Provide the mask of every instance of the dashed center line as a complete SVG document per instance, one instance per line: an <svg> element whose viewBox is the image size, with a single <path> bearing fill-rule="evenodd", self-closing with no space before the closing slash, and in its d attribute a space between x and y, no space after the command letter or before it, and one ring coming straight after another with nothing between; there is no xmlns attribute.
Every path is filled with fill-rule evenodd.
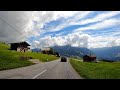
<svg viewBox="0 0 120 90"><path fill-rule="evenodd" d="M47 69L44 70L40 73L33 77L33 79L37 78L38 76L47 71Z"/></svg>
<svg viewBox="0 0 120 90"><path fill-rule="evenodd" d="M46 69L44 70L32 78L35 79L36 78L48 70ZM58 63L54 65L50 67L47 68L51 68L58 64Z"/></svg>
<svg viewBox="0 0 120 90"><path fill-rule="evenodd" d="M55 66L57 64L54 65L48 68L51 68Z"/></svg>

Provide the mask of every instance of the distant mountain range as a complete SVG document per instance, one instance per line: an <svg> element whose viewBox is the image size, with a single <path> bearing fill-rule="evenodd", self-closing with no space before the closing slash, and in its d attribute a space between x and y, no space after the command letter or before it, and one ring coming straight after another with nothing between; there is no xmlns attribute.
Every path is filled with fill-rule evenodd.
<svg viewBox="0 0 120 90"><path fill-rule="evenodd" d="M59 52L60 55L63 56L75 56L84 57L82 56L86 55L94 54L92 51L86 48L78 47L72 47L69 45L65 45L67 46L56 46L52 47L54 51Z"/></svg>
<svg viewBox="0 0 120 90"><path fill-rule="evenodd" d="M105 59L115 61L120 61L120 46L114 46L116 47L111 47L99 48L89 49L91 50L96 54L98 58L103 59Z"/></svg>
<svg viewBox="0 0 120 90"><path fill-rule="evenodd" d="M38 48L30 49L34 52L40 52L42 51Z"/></svg>
<svg viewBox="0 0 120 90"><path fill-rule="evenodd" d="M54 46L52 47L55 52L60 52L58 53L62 56L76 56L83 57L84 55L88 55L93 54L91 55L96 55L97 58L103 60L103 59L106 60L116 61L120 61L120 46L111 47L99 48L88 49L83 47L72 47L69 45L65 45L67 46ZM34 52L40 52L42 51L38 48L35 48L31 50Z"/></svg>

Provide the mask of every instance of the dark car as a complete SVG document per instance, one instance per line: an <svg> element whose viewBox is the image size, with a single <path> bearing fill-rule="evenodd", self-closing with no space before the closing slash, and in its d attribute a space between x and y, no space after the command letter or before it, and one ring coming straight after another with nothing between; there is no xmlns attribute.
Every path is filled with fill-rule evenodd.
<svg viewBox="0 0 120 90"><path fill-rule="evenodd" d="M67 58L65 57L61 57L61 62L66 62L67 60Z"/></svg>

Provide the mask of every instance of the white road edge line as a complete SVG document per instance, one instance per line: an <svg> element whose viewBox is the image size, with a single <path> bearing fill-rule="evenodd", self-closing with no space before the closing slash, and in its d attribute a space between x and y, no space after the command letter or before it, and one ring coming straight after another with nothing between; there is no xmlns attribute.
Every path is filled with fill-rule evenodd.
<svg viewBox="0 0 120 90"><path fill-rule="evenodd" d="M33 77L33 79L37 78L38 76L47 71L47 69L44 70L40 73Z"/></svg>

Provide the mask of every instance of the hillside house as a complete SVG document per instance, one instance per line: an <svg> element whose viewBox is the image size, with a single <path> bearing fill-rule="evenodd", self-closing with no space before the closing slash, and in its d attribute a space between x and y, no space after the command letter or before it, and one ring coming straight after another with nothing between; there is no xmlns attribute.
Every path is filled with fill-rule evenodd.
<svg viewBox="0 0 120 90"><path fill-rule="evenodd" d="M9 49L14 50L21 52L25 52L29 50L30 48L27 46L31 46L26 42L18 42L14 43L9 43L11 44L11 48Z"/></svg>
<svg viewBox="0 0 120 90"><path fill-rule="evenodd" d="M83 62L95 62L96 61L96 57L94 56L90 56L87 55L83 56Z"/></svg>
<svg viewBox="0 0 120 90"><path fill-rule="evenodd" d="M45 47L47 48L41 48L41 53L44 54L53 54L53 49L49 47Z"/></svg>

